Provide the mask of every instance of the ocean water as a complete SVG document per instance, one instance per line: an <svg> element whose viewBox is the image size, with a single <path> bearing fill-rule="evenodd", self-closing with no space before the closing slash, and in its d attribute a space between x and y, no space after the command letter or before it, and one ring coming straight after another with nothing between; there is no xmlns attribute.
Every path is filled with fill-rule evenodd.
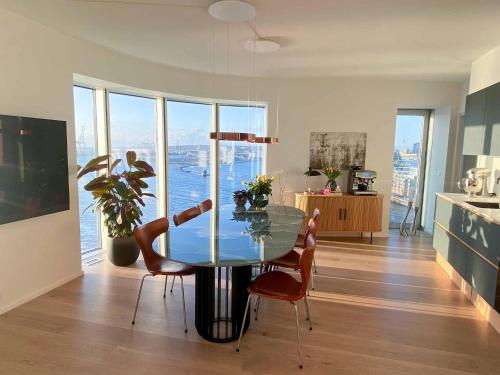
<svg viewBox="0 0 500 375"><path fill-rule="evenodd" d="M193 206L210 197L210 171L208 147L200 146L169 147L169 160L167 181L168 187L168 196L169 218L171 220L172 215ZM262 173L262 145L250 145L248 146L230 146L221 153L221 161L219 167L219 198L221 204L228 204L232 202L232 191L245 188L241 185L242 180L249 181L254 176ZM80 218L81 247L83 251L98 247L98 225L97 216L89 209L85 210L92 202L92 195L83 189L84 185L94 177L87 175L79 181L79 196ZM145 197L146 206L142 208L143 212L143 223L149 222L159 217L158 199ZM149 148L136 149L139 158L146 161L157 171L157 165L156 154ZM78 151L78 164L83 165L93 157L93 150L81 148ZM147 190L157 195L157 177L145 180L150 186ZM112 156L117 157L124 157L126 149L113 149Z"/></svg>

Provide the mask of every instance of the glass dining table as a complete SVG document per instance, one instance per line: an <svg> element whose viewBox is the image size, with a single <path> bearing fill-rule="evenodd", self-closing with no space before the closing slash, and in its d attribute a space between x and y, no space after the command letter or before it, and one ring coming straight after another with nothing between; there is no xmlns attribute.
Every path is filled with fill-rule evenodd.
<svg viewBox="0 0 500 375"><path fill-rule="evenodd" d="M294 207L270 205L263 211L240 209L230 205L217 207L177 227L171 226L165 237L166 245L166 254L170 259L190 265L196 266L195 295L195 325L199 335L212 342L229 342L237 339L240 333L247 297L247 287L252 278L253 266L281 257L293 249L296 239L304 220L304 212ZM242 328L246 331L249 323L249 317Z"/></svg>

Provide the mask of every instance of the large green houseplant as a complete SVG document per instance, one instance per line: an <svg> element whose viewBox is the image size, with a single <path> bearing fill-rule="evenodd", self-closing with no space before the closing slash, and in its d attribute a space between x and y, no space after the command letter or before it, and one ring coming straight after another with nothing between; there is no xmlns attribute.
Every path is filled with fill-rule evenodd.
<svg viewBox="0 0 500 375"><path fill-rule="evenodd" d="M145 206L143 196L154 197L153 193L142 191L149 187L144 179L156 176L153 169L146 161L138 160L135 151L127 151L126 156L127 167L121 172L117 172L117 167L122 163L122 159L111 160L110 155L99 156L89 161L77 174L78 179L90 173L106 171L94 178L84 186L85 190L91 192L94 200L91 206L93 210L99 209L104 217L104 221L108 234L108 257L113 264L123 266L134 263L139 255L139 249L133 236L133 232L136 226L142 224L141 218L143 214L141 208Z"/></svg>

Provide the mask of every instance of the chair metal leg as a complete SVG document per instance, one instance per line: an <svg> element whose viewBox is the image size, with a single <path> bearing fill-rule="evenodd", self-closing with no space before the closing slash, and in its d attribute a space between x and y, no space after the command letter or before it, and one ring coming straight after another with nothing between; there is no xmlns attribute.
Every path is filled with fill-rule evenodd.
<svg viewBox="0 0 500 375"><path fill-rule="evenodd" d="M236 352L238 352L240 351L240 347L241 339L243 334L244 328L246 322L247 316L248 313L251 300L251 294L248 295L247 303L245 309L244 315L242 323L240 327L240 331Z"/></svg>
<svg viewBox="0 0 500 375"><path fill-rule="evenodd" d="M309 310L309 306L307 296L308 295L304 296L304 300L306 311L306 320L310 321L309 322L309 330L312 330L312 323Z"/></svg>
<svg viewBox="0 0 500 375"><path fill-rule="evenodd" d="M316 263L315 262L315 258L313 258L313 263L314 271L315 275L317 272Z"/></svg>
<svg viewBox="0 0 500 375"><path fill-rule="evenodd" d="M165 276L165 280L164 289L163 298L166 298L166 290L167 286L168 276Z"/></svg>
<svg viewBox="0 0 500 375"><path fill-rule="evenodd" d="M314 292L315 289L314 284L314 273L311 272L310 277L310 284L311 288Z"/></svg>
<svg viewBox="0 0 500 375"><path fill-rule="evenodd" d="M298 347L299 359L299 368L301 368L302 370L303 365L301 348L300 339L300 334L299 321L297 305L293 302L291 302L294 308L296 317L297 338Z"/></svg>
<svg viewBox="0 0 500 375"><path fill-rule="evenodd" d="M142 278L138 295L134 312L132 323L134 325L140 299L142 291L144 281L146 277L151 276L155 276L149 273L147 274L145 274Z"/></svg>
<svg viewBox="0 0 500 375"><path fill-rule="evenodd" d="M175 282L176 276L174 275L171 286L170 293L173 293L174 284Z"/></svg>
<svg viewBox="0 0 500 375"><path fill-rule="evenodd" d="M260 306L261 296L258 296L257 298L255 310L254 309L255 313L255 319L257 322L258 318L258 314Z"/></svg>
<svg viewBox="0 0 500 375"><path fill-rule="evenodd" d="M180 276L181 282L182 297L183 301L183 305L184 319L184 323L185 333L187 333L187 324L186 313L185 298L184 289L183 280L183 276Z"/></svg>

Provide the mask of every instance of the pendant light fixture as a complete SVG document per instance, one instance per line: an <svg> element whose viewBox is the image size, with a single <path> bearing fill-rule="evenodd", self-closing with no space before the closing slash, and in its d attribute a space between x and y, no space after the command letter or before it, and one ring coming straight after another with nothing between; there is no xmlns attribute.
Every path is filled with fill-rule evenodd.
<svg viewBox="0 0 500 375"><path fill-rule="evenodd" d="M257 31L256 20L254 20L253 30L255 35L253 40L249 40L245 43L244 48L249 51L253 52L253 76L256 77L256 55L259 48L259 53L265 53L262 42L264 42L264 40L258 36ZM259 136L248 142L264 144L278 144L278 138L276 137L261 137ZM277 137L278 132L279 120L279 95L277 95L276 112L276 135ZM271 52L279 49L279 45L280 44L275 43L278 47L278 48L274 47L270 48L267 52ZM255 102L257 102L257 92L256 90L255 98ZM270 45L267 46L270 47Z"/></svg>
<svg viewBox="0 0 500 375"><path fill-rule="evenodd" d="M237 22L243 22L255 19L256 14L256 10L254 6L243 1L237 0L220 0L211 4L208 9L209 14L216 19L226 22L234 23ZM278 143L278 138L270 137L257 137L255 133L247 132L222 132L210 132L209 138L213 140L226 141L240 141L252 143L273 144ZM255 74L255 57L256 53L260 53L273 52L279 49L279 44L271 41L260 38L256 38L246 42L244 48L253 52L254 68L254 76ZM212 57L212 74L215 74L214 69L215 60ZM229 47L226 45L226 53L229 54ZM215 52L215 45L213 45L212 56ZM277 116L277 124L276 135L278 130L278 113ZM249 96L248 107L250 110L250 98Z"/></svg>
<svg viewBox="0 0 500 375"><path fill-rule="evenodd" d="M219 20L226 22L241 22L248 21L255 18L256 10L254 6L250 4L243 1L237 0L221 0L213 3L209 6L208 11L211 16Z"/></svg>

